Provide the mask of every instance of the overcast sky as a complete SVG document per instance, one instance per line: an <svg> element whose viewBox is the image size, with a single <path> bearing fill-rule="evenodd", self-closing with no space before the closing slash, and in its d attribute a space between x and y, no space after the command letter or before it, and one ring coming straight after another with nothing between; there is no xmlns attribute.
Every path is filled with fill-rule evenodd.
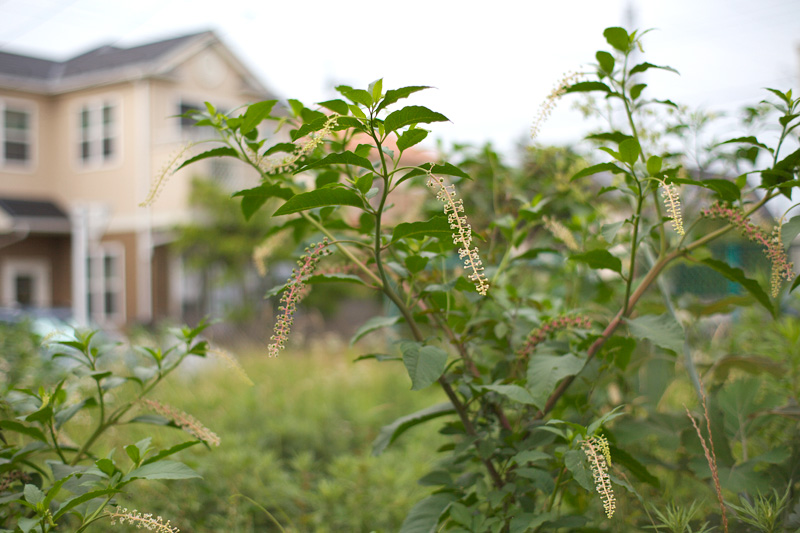
<svg viewBox="0 0 800 533"><path fill-rule="evenodd" d="M278 96L296 98L307 104L333 97L332 86L343 83L359 87L383 76L385 89L407 85L430 85L437 88L415 96L413 102L446 114L453 122L434 126L435 134L450 141L490 142L507 151L527 134L538 107L564 73L592 63L596 49L608 48L601 34L605 27L617 25L657 29L645 37L646 59L652 63L669 65L680 71L681 76L659 71L648 71L648 95L711 109L732 110L765 97L764 86L798 90L800 71L800 0L557 0L399 0L391 2L376 0L0 0L0 50L61 60L105 44L128 46L200 30L213 29ZM547 143L578 142L586 126L566 98L543 128L538 140Z"/></svg>

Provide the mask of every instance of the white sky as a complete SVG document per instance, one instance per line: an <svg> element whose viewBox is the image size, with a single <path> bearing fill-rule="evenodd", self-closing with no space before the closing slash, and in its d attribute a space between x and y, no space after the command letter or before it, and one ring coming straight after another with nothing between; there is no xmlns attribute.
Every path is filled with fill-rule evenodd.
<svg viewBox="0 0 800 533"><path fill-rule="evenodd" d="M0 0L0 49L61 60L104 44L127 46L210 28L279 96L299 99L307 104L333 97L332 86L341 83L361 87L382 76L385 89L407 85L430 85L437 88L414 96L412 102L446 114L453 123L433 126L434 134L449 141L490 142L501 149L508 150L526 136L538 107L564 73L592 62L597 49L608 49L601 32L610 25L627 25L632 10L634 27L657 29L645 37L645 59L656 64L667 64L679 70L682 76L649 70L647 95L715 110L732 110L765 97L762 87L800 88L800 0L507 0L296 0ZM564 100L538 136L542 143L577 143L585 129L579 114Z"/></svg>

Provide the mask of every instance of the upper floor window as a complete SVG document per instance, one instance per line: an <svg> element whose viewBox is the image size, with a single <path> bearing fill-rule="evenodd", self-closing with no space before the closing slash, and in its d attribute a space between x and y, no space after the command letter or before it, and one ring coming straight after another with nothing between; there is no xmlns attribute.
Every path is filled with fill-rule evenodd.
<svg viewBox="0 0 800 533"><path fill-rule="evenodd" d="M118 107L111 102L105 101L98 104L84 104L79 110L79 148L78 153L80 162L85 165L101 164L109 162L117 157L120 149L118 131L119 126Z"/></svg>
<svg viewBox="0 0 800 533"><path fill-rule="evenodd" d="M31 107L8 102L0 101L0 162L5 166L27 166L33 161L33 144L34 140L33 125L33 113Z"/></svg>

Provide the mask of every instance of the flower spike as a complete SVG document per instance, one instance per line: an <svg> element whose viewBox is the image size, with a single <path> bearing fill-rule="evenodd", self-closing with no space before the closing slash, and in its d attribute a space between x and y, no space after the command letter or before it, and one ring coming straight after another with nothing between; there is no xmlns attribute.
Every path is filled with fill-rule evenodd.
<svg viewBox="0 0 800 533"><path fill-rule="evenodd" d="M280 313L274 328L274 332L270 339L272 343L268 346L269 357L276 357L280 351L284 349L293 321L293 317L296 310L296 306L308 292L306 282L313 273L321 257L329 254L327 237L322 242L310 245L297 263L298 267L293 270L280 301L282 305L279 309Z"/></svg>
<svg viewBox="0 0 800 533"><path fill-rule="evenodd" d="M464 212L463 199L456 199L457 194L454 185L445 183L443 178L435 176L429 172L427 186L437 193L437 197L444 205L444 212L448 217L448 221L453 232L453 243L459 246L458 255L464 262L464 268L470 272L468 279L474 283L479 294L486 295L489 287L489 283L483 271L482 261L479 256L479 251L477 247L472 247L472 231Z"/></svg>
<svg viewBox="0 0 800 533"><path fill-rule="evenodd" d="M677 234L683 236L685 233L681 214L680 203L680 198L676 187L672 184L668 184L663 180L659 180L662 191L662 195L667 212L672 219L673 228Z"/></svg>
<svg viewBox="0 0 800 533"><path fill-rule="evenodd" d="M611 463L610 452L608 442L604 436L594 436L582 441L581 445L587 457L593 477L596 490L600 496L606 514L608 518L612 517L615 511L616 503L608 472Z"/></svg>

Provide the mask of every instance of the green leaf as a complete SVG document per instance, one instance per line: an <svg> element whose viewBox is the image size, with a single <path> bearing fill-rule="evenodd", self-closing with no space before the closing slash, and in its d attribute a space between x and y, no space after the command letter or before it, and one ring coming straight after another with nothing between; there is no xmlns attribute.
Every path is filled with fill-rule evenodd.
<svg viewBox="0 0 800 533"><path fill-rule="evenodd" d="M202 477L185 464L175 461L165 460L145 464L140 467L135 469L122 478L122 482L126 482L135 479L183 479L198 478Z"/></svg>
<svg viewBox="0 0 800 533"><path fill-rule="evenodd" d="M201 442L198 440L194 440L181 443L159 452L143 461L143 465L160 461L166 457L167 457L185 449L196 445Z"/></svg>
<svg viewBox="0 0 800 533"><path fill-rule="evenodd" d="M340 99L332 99L317 104L328 109L340 115L349 115L349 109L347 103Z"/></svg>
<svg viewBox="0 0 800 533"><path fill-rule="evenodd" d="M390 424L382 427L378 435L372 444L372 455L376 456L380 454L401 435L408 430L420 424L433 419L455 413L455 409L451 402L443 402L408 415L399 418Z"/></svg>
<svg viewBox="0 0 800 533"><path fill-rule="evenodd" d="M400 346L403 357L403 362L407 370L412 382L411 390L419 390L428 387L438 379L444 372L448 357L447 353L438 347L432 346L425 346L418 342L406 341L401 341Z"/></svg>
<svg viewBox="0 0 800 533"><path fill-rule="evenodd" d="M56 512L53 515L53 520L57 521L68 511L81 504L104 496L116 494L120 492L120 490L108 488L89 492L63 502Z"/></svg>
<svg viewBox="0 0 800 533"><path fill-rule="evenodd" d="M619 144L620 160L632 166L637 160L641 152L641 149L638 142L634 139L628 139Z"/></svg>
<svg viewBox="0 0 800 533"><path fill-rule="evenodd" d="M288 201L295 194L290 189L281 187L279 184L272 184L264 183L254 188L239 191L233 194L233 197L242 197L241 210L246 220L250 220L255 213L271 198L281 198Z"/></svg>
<svg viewBox="0 0 800 533"><path fill-rule="evenodd" d="M398 315L399 316L387 317L379 316L370 318L359 328L350 340L350 344L351 346L367 334L373 331L394 325L401 321L402 317Z"/></svg>
<svg viewBox="0 0 800 533"><path fill-rule="evenodd" d="M621 274L622 265L620 259L612 255L608 250L602 249L594 250L581 254L571 255L568 260L583 262L593 269L609 269Z"/></svg>
<svg viewBox="0 0 800 533"><path fill-rule="evenodd" d="M613 223L603 224L601 228L601 234L606 242L610 244L614 241L614 239L620 228L624 225L625 221L623 220Z"/></svg>
<svg viewBox="0 0 800 533"><path fill-rule="evenodd" d="M788 248L792 243L798 234L800 234L800 216L796 216L792 218L781 227L781 237L784 248Z"/></svg>
<svg viewBox="0 0 800 533"><path fill-rule="evenodd" d="M523 466L528 463L543 461L548 461L554 458L553 456L547 453L537 450L525 450L518 453L512 458L512 462L518 465Z"/></svg>
<svg viewBox="0 0 800 533"><path fill-rule="evenodd" d="M245 112L240 127L240 132L245 135L257 127L262 121L268 117L273 107L277 102L277 100L267 100L250 105Z"/></svg>
<svg viewBox="0 0 800 533"><path fill-rule="evenodd" d="M683 353L683 349L685 337L685 333L682 327L670 313L658 316L654 315L644 315L634 319L625 319L631 333L635 338L646 339L659 346L677 353Z"/></svg>
<svg viewBox="0 0 800 533"><path fill-rule="evenodd" d="M437 525L440 517L457 498L453 495L449 493L437 493L417 502L406 517L400 529L399 533L434 533L437 529Z"/></svg>
<svg viewBox="0 0 800 533"><path fill-rule="evenodd" d="M579 82L571 85L567 87L565 93L588 92L596 91L600 91L608 93L612 92L610 87L604 83L597 81L587 81L585 82Z"/></svg>
<svg viewBox="0 0 800 533"><path fill-rule="evenodd" d="M359 166L370 171L374 170L372 163L367 159L356 154L350 151L343 151L345 152L331 154L320 160L295 170L295 174L319 167L339 164Z"/></svg>
<svg viewBox="0 0 800 533"><path fill-rule="evenodd" d="M341 85L334 88L338 91L338 92L353 102L353 103L360 104L366 107L372 106L373 102L371 95L368 91L361 89L354 89L351 87L345 85Z"/></svg>
<svg viewBox="0 0 800 533"><path fill-rule="evenodd" d="M595 492L595 485L588 465L588 461L585 453L581 450L568 450L564 455L564 464L581 487L590 492Z"/></svg>
<svg viewBox="0 0 800 533"><path fill-rule="evenodd" d="M652 64L648 62L644 62L637 65L633 67L630 71L630 75L640 73L652 68L665 70L679 74L677 70L671 67L667 66L661 66Z"/></svg>
<svg viewBox="0 0 800 533"><path fill-rule="evenodd" d="M48 442L47 438L39 428L27 426L19 422L12 420L0 420L0 429L11 431L25 435L39 441Z"/></svg>
<svg viewBox="0 0 800 533"><path fill-rule="evenodd" d="M404 259L404 264L411 274L415 274L425 269L429 261L429 258L417 255L410 255Z"/></svg>
<svg viewBox="0 0 800 533"><path fill-rule="evenodd" d="M596 58L603 72L604 73L609 75L613 73L615 62L613 55L607 52L603 51L598 51L596 54Z"/></svg>
<svg viewBox="0 0 800 533"><path fill-rule="evenodd" d="M769 297L759 284L754 280L747 278L741 269L732 267L726 263L710 258L702 259L702 263L720 273L727 279L737 283L747 290L754 298L774 316L776 315L774 307Z"/></svg>
<svg viewBox="0 0 800 533"><path fill-rule="evenodd" d="M307 284L330 283L334 283L341 282L358 284L362 285L366 285L362 279L356 275L352 274L338 273L330 272L332 273L325 273L315 274L306 279Z"/></svg>
<svg viewBox="0 0 800 533"><path fill-rule="evenodd" d="M356 207L363 208L363 203L360 197L352 190L341 188L331 188L327 189L319 189L295 195L280 207L272 216L278 216L295 213L320 207L329 206L347 205Z"/></svg>
<svg viewBox="0 0 800 533"><path fill-rule="evenodd" d="M535 404L540 410L545 406L548 397L555 387L557 383L565 377L578 374L586 362L572 354L567 354L562 356L539 355L534 357L529 361L527 373L527 387L534 399Z"/></svg>
<svg viewBox="0 0 800 533"><path fill-rule="evenodd" d="M759 141L755 136L748 136L744 137L739 137L735 138L719 143L714 146L718 146L730 143L738 143L749 144L757 147L763 149L773 152L773 150L764 144Z"/></svg>
<svg viewBox="0 0 800 533"><path fill-rule="evenodd" d="M588 135L585 139L599 140L604 141L608 141L618 144L627 139L632 139L633 137L618 131L614 131L612 132L608 132Z"/></svg>
<svg viewBox="0 0 800 533"><path fill-rule="evenodd" d="M376 102L380 100L382 93L382 78L375 81L369 85L370 92L373 101Z"/></svg>
<svg viewBox="0 0 800 533"><path fill-rule="evenodd" d="M386 133L391 132L412 124L439 122L450 121L446 116L422 106L407 106L388 115L384 121L384 126Z"/></svg>
<svg viewBox="0 0 800 533"><path fill-rule="evenodd" d="M509 385L497 384L495 385L485 385L480 387L481 390L493 391L516 402L528 405L536 405L535 400L529 391L521 386L511 384Z"/></svg>
<svg viewBox="0 0 800 533"><path fill-rule="evenodd" d="M631 455L623 450L611 445L610 450L612 459L615 464L621 465L628 469L636 478L643 482L651 485L656 488L660 487L659 479L650 473L644 465Z"/></svg>
<svg viewBox="0 0 800 533"><path fill-rule="evenodd" d="M397 141L397 146L400 151L404 151L420 142L426 138L429 132L426 130L418 128L409 129L400 136Z"/></svg>
<svg viewBox="0 0 800 533"><path fill-rule="evenodd" d="M45 493L36 486L32 484L25 484L23 492L25 500L30 504L35 505L41 502L45 499Z"/></svg>
<svg viewBox="0 0 800 533"><path fill-rule="evenodd" d="M599 163L586 168L578 172L572 176L571 181L601 172L605 171L609 171L615 174L625 172L625 171L613 163Z"/></svg>
<svg viewBox="0 0 800 533"><path fill-rule="evenodd" d="M740 189L732 182L722 179L709 179L701 181L702 186L714 191L723 201L730 202L737 201L740 197Z"/></svg>
<svg viewBox="0 0 800 533"><path fill-rule="evenodd" d="M410 238L421 239L427 237L433 237L446 238L452 235L453 231L450 227L447 217L443 216L436 216L426 221L399 224L394 228L391 242L394 243L402 239Z"/></svg>
<svg viewBox="0 0 800 533"><path fill-rule="evenodd" d="M620 27L609 27L604 30L603 34L607 41L611 46L624 53L628 52L630 45L630 38L626 30Z"/></svg>
<svg viewBox="0 0 800 533"><path fill-rule="evenodd" d="M376 113L403 98L405 98L416 92L430 88L429 86L409 86L403 88L388 90L385 95L383 100L379 104L376 109Z"/></svg>
<svg viewBox="0 0 800 533"><path fill-rule="evenodd" d="M232 148L228 147L219 147L207 151L184 161L175 171L182 169L186 166L207 158L214 157L220 157L229 156L238 158L238 152Z"/></svg>
<svg viewBox="0 0 800 533"><path fill-rule="evenodd" d="M636 100L640 96L642 92L647 86L648 85L643 83L641 84L637 84L630 88L630 96L632 100Z"/></svg>

